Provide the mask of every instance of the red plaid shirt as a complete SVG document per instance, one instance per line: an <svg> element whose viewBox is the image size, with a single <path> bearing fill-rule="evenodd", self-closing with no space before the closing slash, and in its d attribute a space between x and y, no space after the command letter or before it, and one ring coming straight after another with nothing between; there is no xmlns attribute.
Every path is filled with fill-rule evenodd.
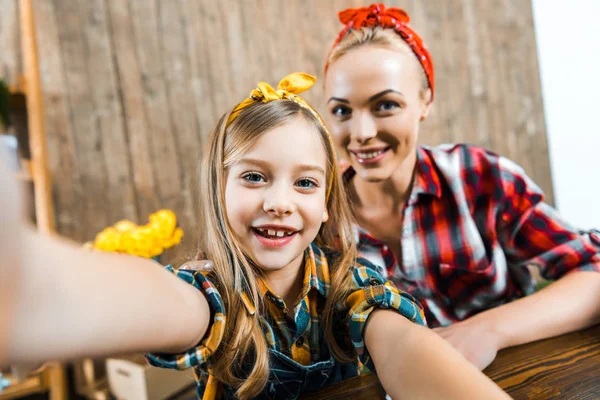
<svg viewBox="0 0 600 400"><path fill-rule="evenodd" d="M384 274L402 290L410 293L422 302L430 327L444 326L467 318L477 313L534 292L535 284L527 265L539 266L543 278L555 280L572 271L600 271L600 231L581 232L567 224L552 207L543 202L543 193L521 168L509 160L477 147L466 145L446 145L434 148L420 147L417 151L416 176L410 197L404 206L401 237L402 259L400 264L386 245L361 228L357 227L360 255L375 264L385 266ZM345 175L347 182L355 175L351 168Z"/></svg>

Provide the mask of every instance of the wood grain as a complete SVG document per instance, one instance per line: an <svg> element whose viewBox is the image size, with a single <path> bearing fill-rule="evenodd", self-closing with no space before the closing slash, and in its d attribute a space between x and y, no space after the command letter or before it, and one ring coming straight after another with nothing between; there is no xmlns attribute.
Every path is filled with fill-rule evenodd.
<svg viewBox="0 0 600 400"><path fill-rule="evenodd" d="M600 324L590 329L507 349L501 351L496 359L484 372L516 400L547 400L560 399L581 400L596 399L600 398Z"/></svg>
<svg viewBox="0 0 600 400"><path fill-rule="evenodd" d="M381 400L386 398L386 393L375 375L371 374L365 374L327 387L315 393L306 395L301 397L302 400Z"/></svg>
<svg viewBox="0 0 600 400"><path fill-rule="evenodd" d="M594 400L600 398L600 324L589 329L502 350L492 364L483 372L516 400ZM376 376L368 374L328 386L320 391L304 397L305 400L328 399L363 399L367 398L380 399L386 398Z"/></svg>

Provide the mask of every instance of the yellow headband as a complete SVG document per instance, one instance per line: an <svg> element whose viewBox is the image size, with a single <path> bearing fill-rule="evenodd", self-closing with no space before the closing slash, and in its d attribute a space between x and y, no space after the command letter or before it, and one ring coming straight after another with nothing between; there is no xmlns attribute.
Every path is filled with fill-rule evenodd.
<svg viewBox="0 0 600 400"><path fill-rule="evenodd" d="M278 100L289 100L294 102L309 110L322 126L325 132L332 149L333 164L326 195L326 202L328 202L329 196L331 191L334 174L337 173L337 163L334 144L332 138L321 117L306 101L297 94L305 91L312 87L316 81L316 77L305 73L298 72L287 75L280 81L276 90L266 82L259 82L258 87L251 92L249 97L237 105L231 113L227 122L227 126L234 120L235 120L241 111L248 106L257 102L268 102Z"/></svg>

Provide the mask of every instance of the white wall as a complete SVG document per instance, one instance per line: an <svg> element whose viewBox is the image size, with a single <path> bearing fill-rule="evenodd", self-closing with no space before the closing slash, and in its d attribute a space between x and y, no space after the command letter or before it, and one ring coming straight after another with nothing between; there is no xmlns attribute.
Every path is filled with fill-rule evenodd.
<svg viewBox="0 0 600 400"><path fill-rule="evenodd" d="M556 205L561 214L572 223L581 228L600 228L600 0L532 0L545 115L548 135L551 169Z"/></svg>

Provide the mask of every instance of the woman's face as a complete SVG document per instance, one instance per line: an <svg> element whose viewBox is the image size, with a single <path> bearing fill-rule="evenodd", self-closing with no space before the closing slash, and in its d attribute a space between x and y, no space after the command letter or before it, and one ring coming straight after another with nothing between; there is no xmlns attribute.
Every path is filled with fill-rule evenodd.
<svg viewBox="0 0 600 400"><path fill-rule="evenodd" d="M346 53L329 66L325 81L325 91L327 103L326 121L341 156L350 162L359 177L368 181L376 182L388 179L396 169L405 164L415 162L416 146L420 121L427 115L430 105L421 97L422 79L421 67L411 49L390 49L373 45L363 45Z"/></svg>

